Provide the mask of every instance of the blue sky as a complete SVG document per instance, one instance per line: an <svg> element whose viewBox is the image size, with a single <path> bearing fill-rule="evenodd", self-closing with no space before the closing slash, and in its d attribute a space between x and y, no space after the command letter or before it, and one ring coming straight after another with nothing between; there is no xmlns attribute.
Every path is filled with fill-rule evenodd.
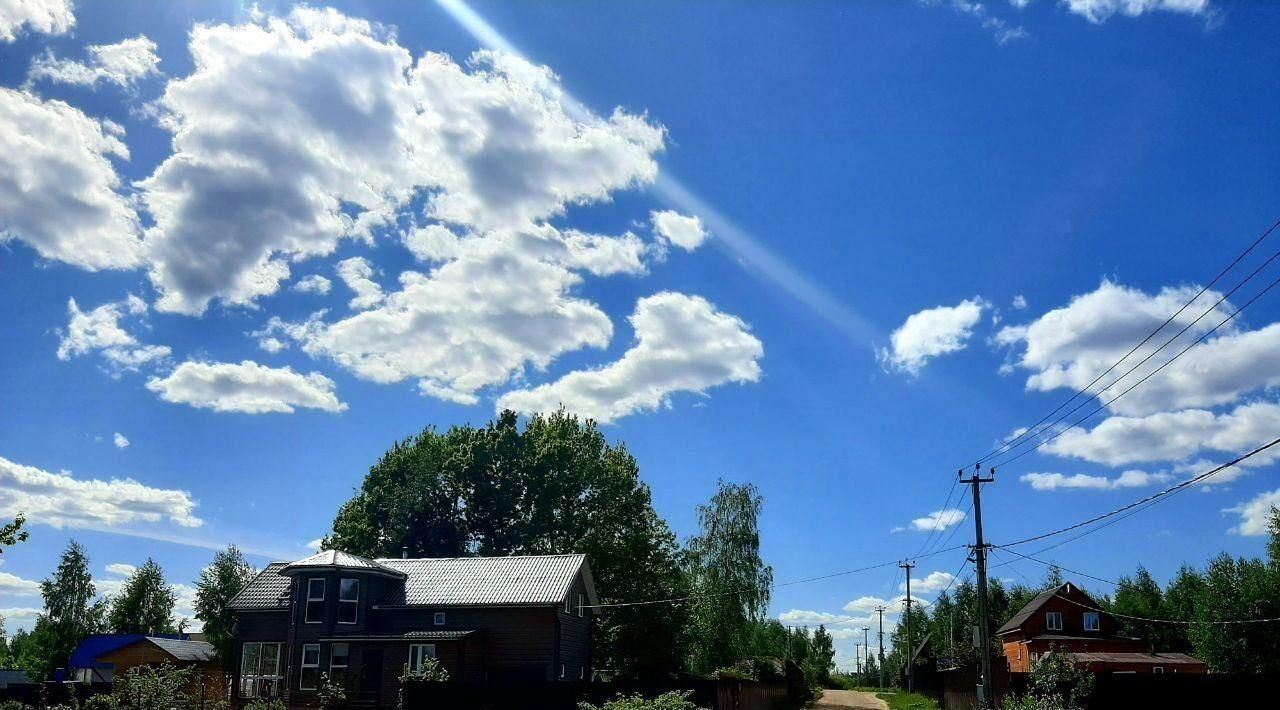
<svg viewBox="0 0 1280 710"><path fill-rule="evenodd" d="M47 575L70 536L86 544L101 581L153 555L176 583L190 583L215 549L233 541L263 562L304 554L382 450L426 426L487 422L501 403L530 412L559 404L596 417L637 456L658 508L683 538L718 477L755 483L765 496L764 547L780 582L911 556L922 546L957 469L1041 417L1152 330L1277 218L1278 8L1266 3L1129 0L835 3L334 3L296 10L290 3L60 4L0 23L0 176L0 260L0 513L31 511L33 539L3 555L0 602L10 628L27 626L40 602L31 583ZM1107 511L1272 439L1278 429L1279 295L1268 293L1207 343L1083 425L1008 467L983 496L989 538L998 543ZM1248 469L1045 554L1064 565L1111 578L1144 563L1161 579L1219 553L1260 554L1260 511L1280 497L1272 466L1260 455ZM868 598L894 599L900 580L891 568L777 589L772 610L794 623L867 614ZM914 577L957 571L963 551L922 559ZM1222 294L1276 249L1276 236L1213 289ZM1045 570L1030 562L1001 567L999 577L1039 579ZM1238 306L1273 279L1274 265L1228 300ZM972 522L944 512L945 532L968 542ZM1187 342L1221 319L1214 313L1190 329ZM1180 325L1212 305L1207 293Z"/></svg>

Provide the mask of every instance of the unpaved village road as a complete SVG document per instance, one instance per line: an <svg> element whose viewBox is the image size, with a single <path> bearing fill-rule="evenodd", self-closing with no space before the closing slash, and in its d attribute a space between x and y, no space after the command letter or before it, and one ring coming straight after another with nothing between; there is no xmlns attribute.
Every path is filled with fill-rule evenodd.
<svg viewBox="0 0 1280 710"><path fill-rule="evenodd" d="M825 690L821 698L812 706L817 709L827 709L831 710L853 708L864 710L887 710L888 706L886 702L878 698L874 694L855 691L833 690Z"/></svg>

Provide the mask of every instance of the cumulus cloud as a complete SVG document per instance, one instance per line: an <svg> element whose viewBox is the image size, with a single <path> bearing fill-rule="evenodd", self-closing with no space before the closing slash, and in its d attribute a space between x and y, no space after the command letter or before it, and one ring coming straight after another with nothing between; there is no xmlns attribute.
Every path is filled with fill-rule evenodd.
<svg viewBox="0 0 1280 710"><path fill-rule="evenodd" d="M597 369L572 372L554 382L531 389L508 392L498 399L498 407L524 412L545 412L563 406L569 410L601 422L611 422L638 411L657 409L669 401L670 396L677 392L703 393L711 387L730 382L756 382L762 374L758 361L763 355L763 346L740 319L719 311L703 298L665 291L640 300L630 320L636 334L636 343L618 361Z"/></svg>
<svg viewBox="0 0 1280 710"><path fill-rule="evenodd" d="M0 0L0 41L11 41L25 31L54 35L66 34L76 23L71 0Z"/></svg>
<svg viewBox="0 0 1280 710"><path fill-rule="evenodd" d="M130 445L130 441L125 436L118 432L115 432L113 438L113 443L116 448L121 449L125 449Z"/></svg>
<svg viewBox="0 0 1280 710"><path fill-rule="evenodd" d="M198 527L204 523L193 514L197 504L187 491L149 487L132 479L76 479L67 472L55 473L16 463L0 457L0 516L12 516L24 511L28 519L57 528L77 528L100 529L133 523L153 523L167 521L182 527Z"/></svg>
<svg viewBox="0 0 1280 710"><path fill-rule="evenodd" d="M1012 307L1016 310L1022 310L1028 307L1027 301L1023 295L1020 294L1015 296L1012 302Z"/></svg>
<svg viewBox="0 0 1280 710"><path fill-rule="evenodd" d="M8 632L12 633L19 629L29 630L34 625L36 618L43 610L31 607L7 607L5 608L0 608L0 614L5 620Z"/></svg>
<svg viewBox="0 0 1280 710"><path fill-rule="evenodd" d="M105 566L105 571L109 574L124 577L128 577L135 573L138 568L134 565L123 563L110 563Z"/></svg>
<svg viewBox="0 0 1280 710"><path fill-rule="evenodd" d="M128 159L130 153L122 140L124 130L112 122L94 119L63 102L43 100L27 92L0 88L0 243L18 239L30 245L40 256L89 270L135 268L143 263L143 249L136 215L120 189L121 181L110 158Z"/></svg>
<svg viewBox="0 0 1280 710"><path fill-rule="evenodd" d="M1207 450L1233 454L1244 453L1274 438L1280 430L1280 403L1261 401L1238 406L1233 411L1217 414L1200 408L1158 413L1140 417L1112 416L1090 430L1080 428L1068 430L1042 448L1048 453L1113 466L1152 461L1182 461ZM1255 466L1279 458L1280 453L1272 450L1258 455L1246 462Z"/></svg>
<svg viewBox="0 0 1280 710"><path fill-rule="evenodd" d="M1118 360L1198 292L1198 286L1168 287L1153 296L1106 280L1095 291L1073 298L1067 306L1055 309L1028 324L1006 327L997 334L995 342L1015 349L1016 367L1031 371L1026 384L1029 390L1048 391L1060 388L1082 389ZM1232 403L1249 392L1280 386L1280 369L1271 366L1280 356L1280 322L1255 330L1241 329L1234 321L1220 328L1213 337L1187 351L1179 360L1109 406L1119 414L1140 415L1190 407L1207 407ZM1185 327L1189 331L1105 393L1104 398L1114 397L1214 327L1234 310L1226 301L1196 323L1196 319L1222 296L1211 291L1200 297L1165 329L1094 387L1095 391L1109 385Z"/></svg>
<svg viewBox="0 0 1280 710"><path fill-rule="evenodd" d="M305 547L310 550L320 552L323 540L322 538L316 538L306 543Z"/></svg>
<svg viewBox="0 0 1280 710"><path fill-rule="evenodd" d="M330 280L322 275L314 274L303 277L294 284L293 289L298 292L305 293L313 293L324 295L330 291L332 285Z"/></svg>
<svg viewBox="0 0 1280 710"><path fill-rule="evenodd" d="M886 367L916 376L930 360L936 357L964 349L987 304L981 299L976 298L963 301L955 307L941 306L924 310L909 316L905 322L891 334L891 348L879 350L879 358Z"/></svg>
<svg viewBox="0 0 1280 710"><path fill-rule="evenodd" d="M1171 476L1163 472L1151 473L1139 470L1128 470L1113 478L1104 476L1080 474L1066 475L1059 473L1030 473L1022 475L1020 479L1036 490L1047 491L1062 489L1082 489L1107 490L1142 487L1171 480Z"/></svg>
<svg viewBox="0 0 1280 710"><path fill-rule="evenodd" d="M1060 0L1070 12L1079 15L1096 24L1102 24L1116 14L1132 17L1137 17L1150 12L1163 11L1192 16L1204 16L1211 12L1210 0Z"/></svg>
<svg viewBox="0 0 1280 710"><path fill-rule="evenodd" d="M168 346L142 344L122 326L120 321L125 318L135 318L147 313L147 304L136 296L130 295L125 300L105 304L86 312L81 310L74 299L68 299L69 322L65 331L59 331L60 341L56 356L62 361L92 353L97 353L106 360L112 372L135 371L143 365L163 360L169 357L171 350Z"/></svg>
<svg viewBox="0 0 1280 710"><path fill-rule="evenodd" d="M941 531L958 524L965 520L967 516L965 511L953 508L934 511L923 517L914 519L910 523L910 529L923 532Z"/></svg>
<svg viewBox="0 0 1280 710"><path fill-rule="evenodd" d="M293 413L296 407L317 409L329 412L344 412L348 406L337 398L333 381L316 372L304 375L289 368L272 368L247 360L237 363L186 361L166 377L149 379L146 387L156 393L165 401L222 412L261 413Z"/></svg>
<svg viewBox="0 0 1280 710"><path fill-rule="evenodd" d="M688 251L692 251L699 247L709 236L700 218L696 216L686 216L674 211L652 211L651 218L655 235L665 244L669 243Z"/></svg>
<svg viewBox="0 0 1280 710"><path fill-rule="evenodd" d="M559 81L549 70L510 56L487 51L474 54L465 69L443 54L427 54L417 60L378 27L331 11L297 8L286 18L262 16L254 24L197 26L189 44L196 68L190 76L170 82L159 106L173 135L174 153L141 186L144 201L157 222L148 232L152 279L162 294L159 308L197 314L215 297L229 303L249 303L278 289L293 261L331 253L343 237L367 238L419 194L428 193L426 216L484 234L498 229L523 230L574 205L607 199L612 191L653 181L657 168L652 155L663 148L665 132L642 117L616 111L608 118L571 118L562 105Z"/></svg>
<svg viewBox="0 0 1280 710"><path fill-rule="evenodd" d="M918 594L929 594L942 591L950 586L955 578L954 574L943 571L933 571L922 579L912 578L910 586L913 595ZM905 581L900 586L901 590L905 591L907 586Z"/></svg>
<svg viewBox="0 0 1280 710"><path fill-rule="evenodd" d="M338 262L336 269L339 276L342 280L356 295L349 303L350 308L357 310L364 310L377 305L383 300L384 296L381 286L372 280L374 273L372 265L362 257L353 257Z"/></svg>
<svg viewBox="0 0 1280 710"><path fill-rule="evenodd" d="M34 59L28 73L28 81L45 80L57 83L90 86L103 82L127 88L134 86L138 80L158 74L159 57L156 53L157 43L144 36L140 35L115 44L90 46L86 49L90 58L85 62L57 58L50 53Z"/></svg>
<svg viewBox="0 0 1280 710"><path fill-rule="evenodd" d="M25 579L16 575L6 572L0 571L0 594L11 596L40 596L42 592L39 581Z"/></svg>
<svg viewBox="0 0 1280 710"><path fill-rule="evenodd" d="M1232 533L1244 536L1263 536L1269 534L1269 526L1271 518L1271 511L1273 507L1280 507L1280 489L1268 492L1263 492L1251 499L1225 511L1239 515L1240 520L1239 524L1230 529Z"/></svg>

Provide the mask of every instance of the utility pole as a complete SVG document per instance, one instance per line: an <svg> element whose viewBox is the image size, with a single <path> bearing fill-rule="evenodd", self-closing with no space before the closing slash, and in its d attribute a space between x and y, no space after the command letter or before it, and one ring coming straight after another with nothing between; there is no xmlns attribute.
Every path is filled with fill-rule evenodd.
<svg viewBox="0 0 1280 710"><path fill-rule="evenodd" d="M884 664L883 641L883 613L887 608L884 606L877 606L875 610L878 614L879 620L879 628L878 635L879 645L878 658L879 680L879 688L885 688L884 677Z"/></svg>
<svg viewBox="0 0 1280 710"><path fill-rule="evenodd" d="M911 619L911 593L910 589L911 579L911 570L915 565L909 562L900 562L899 567L906 570L906 606L905 610L906 642L907 647L904 652L907 680L907 691L912 693L914 689L913 678Z"/></svg>
<svg viewBox="0 0 1280 710"><path fill-rule="evenodd" d="M864 685L870 685L869 680L869 661L871 656L868 635L869 627L862 627L864 634L864 642L863 647L866 652L866 662L864 662L863 671L863 681Z"/></svg>
<svg viewBox="0 0 1280 710"><path fill-rule="evenodd" d="M963 469L958 472L960 482L970 484L972 488L973 505L975 528L975 543L972 547L977 575L978 629L978 652L982 682L978 689L980 708L994 707L990 644L990 627L988 617L987 556L988 547L984 541L982 523L981 492L981 484L995 482L995 468L990 469L990 475L986 477L981 476L981 464L975 464L972 476L965 480Z"/></svg>
<svg viewBox="0 0 1280 710"><path fill-rule="evenodd" d="M861 675L862 666L861 665L861 659L860 655L859 650L860 645L855 641L855 654L854 675Z"/></svg>

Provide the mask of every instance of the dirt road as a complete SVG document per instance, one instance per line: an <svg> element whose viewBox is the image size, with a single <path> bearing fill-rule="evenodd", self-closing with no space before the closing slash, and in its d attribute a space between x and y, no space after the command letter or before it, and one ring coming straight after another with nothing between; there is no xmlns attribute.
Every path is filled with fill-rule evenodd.
<svg viewBox="0 0 1280 710"><path fill-rule="evenodd" d="M886 702L876 697L875 694L856 691L832 690L825 690L821 698L814 704L813 708L831 710L853 708L864 710L889 710Z"/></svg>

